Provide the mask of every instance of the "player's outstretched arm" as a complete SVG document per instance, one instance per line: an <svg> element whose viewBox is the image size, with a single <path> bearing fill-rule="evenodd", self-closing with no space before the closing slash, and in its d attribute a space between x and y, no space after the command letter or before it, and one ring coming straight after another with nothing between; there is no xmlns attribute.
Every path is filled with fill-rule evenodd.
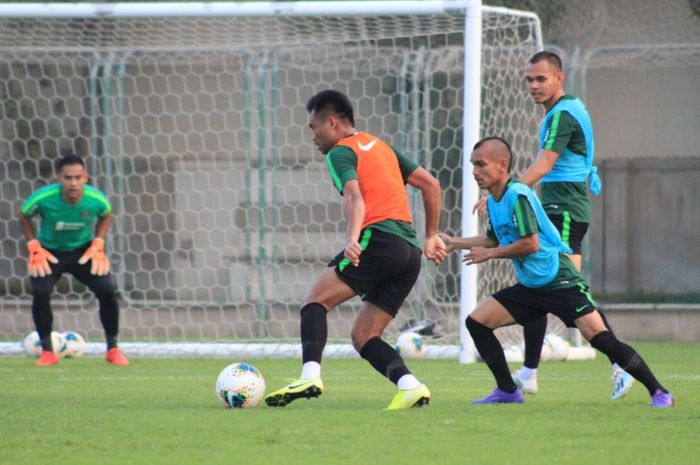
<svg viewBox="0 0 700 465"><path fill-rule="evenodd" d="M531 234L520 238L520 239L506 246L498 247L489 247L475 246L471 248L469 252L464 255L463 262L467 265L482 263L491 259L504 258L511 259L525 256L535 252L539 249L539 242L537 234Z"/></svg>
<svg viewBox="0 0 700 465"><path fill-rule="evenodd" d="M438 234L445 244L447 253L454 251L454 250L469 249L476 247L489 248L497 247L498 243L484 235L469 237L467 238L453 237L443 233Z"/></svg>
<svg viewBox="0 0 700 465"><path fill-rule="evenodd" d="M424 250L425 255L429 259L436 265L440 264L445 258L447 253L444 242L438 234L439 223L442 206L442 194L439 181L426 170L420 167L411 173L407 180L410 185L421 190L426 220L426 224Z"/></svg>

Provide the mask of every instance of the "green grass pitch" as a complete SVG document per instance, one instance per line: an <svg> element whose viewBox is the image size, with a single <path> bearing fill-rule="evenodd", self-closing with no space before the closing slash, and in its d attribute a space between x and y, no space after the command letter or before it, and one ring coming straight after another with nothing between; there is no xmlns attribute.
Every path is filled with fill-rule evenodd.
<svg viewBox="0 0 700 465"><path fill-rule="evenodd" d="M396 389L362 360L325 360L323 374L326 391L319 399L299 400L285 408L273 409L262 404L253 409L229 410L220 406L213 389L218 372L231 361L220 359L133 359L130 368L114 367L95 357L62 361L57 367L35 368L30 358L0 358L0 464L225 464L229 465L278 464L554 464L700 464L700 343L633 343L677 399L676 408L659 410L648 407L649 397L644 387L636 383L628 398L611 402L608 360L599 355L595 361L544 363L539 372L540 394L527 397L524 405L472 406L469 400L486 394L494 384L485 364L461 365L455 361L409 360L409 368L432 389L432 403L425 408L394 412L384 411ZM269 392L299 374L299 360L247 360L263 371Z"/></svg>

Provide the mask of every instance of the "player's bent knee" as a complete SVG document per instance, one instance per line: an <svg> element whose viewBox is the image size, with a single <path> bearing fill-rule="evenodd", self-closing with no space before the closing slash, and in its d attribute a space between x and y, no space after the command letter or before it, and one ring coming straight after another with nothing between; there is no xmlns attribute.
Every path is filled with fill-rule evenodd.
<svg viewBox="0 0 700 465"><path fill-rule="evenodd" d="M381 334L377 334L375 331L370 332L355 328L351 332L351 340L354 348L359 354L367 342L376 337L381 338Z"/></svg>
<svg viewBox="0 0 700 465"><path fill-rule="evenodd" d="M469 332L469 333L473 335L474 333L484 329L489 329L487 326L480 322L475 319L474 319L471 315L466 318L465 323L466 327Z"/></svg>
<svg viewBox="0 0 700 465"><path fill-rule="evenodd" d="M101 286L93 288L92 290L97 298L100 300L105 299L111 299L116 298L116 294L115 290L112 285L101 287Z"/></svg>
<svg viewBox="0 0 700 465"><path fill-rule="evenodd" d="M32 288L32 295L34 299L39 300L50 300L52 292L52 287L48 286L34 285Z"/></svg>
<svg viewBox="0 0 700 465"><path fill-rule="evenodd" d="M598 332L588 339L592 347L605 353L608 349L617 343L618 341L612 332L607 330L603 331Z"/></svg>
<svg viewBox="0 0 700 465"><path fill-rule="evenodd" d="M115 288L109 275L105 276L99 277L89 283L90 290L98 296L110 297L111 295L116 293Z"/></svg>

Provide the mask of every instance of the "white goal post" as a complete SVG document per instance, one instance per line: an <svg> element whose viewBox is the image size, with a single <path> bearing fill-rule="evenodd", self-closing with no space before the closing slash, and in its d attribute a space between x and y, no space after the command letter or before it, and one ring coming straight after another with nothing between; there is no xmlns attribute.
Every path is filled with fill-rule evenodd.
<svg viewBox="0 0 700 465"><path fill-rule="evenodd" d="M334 87L347 93L356 106L357 128L373 132L435 174L443 186L445 207L440 229L454 235L474 235L481 227L470 209L479 196L468 161L472 145L483 135L498 135L510 140L517 155L516 174L529 164L535 153L538 116L522 82L522 72L529 57L543 47L539 21L534 13L482 5L478 0L463 1L126 3L120 4L0 4L0 78L5 84L1 94L0 170L7 181L0 203L3 255L0 274L0 354L22 350L15 343L33 328L24 249L15 216L22 199L53 178L52 161L69 151L85 157L93 184L111 196L115 220L107 243L120 296L122 346L142 354L219 355L224 350L297 356L299 304L317 274L341 247L344 231L340 201L306 132L305 101L318 90ZM473 362L476 355L463 323L479 298L513 281L509 263L479 266L464 268L456 254L438 269L426 262L417 285L388 331L388 339L409 328L419 328L430 340L429 357L458 357L463 362ZM55 329L80 331L97 347L103 339L94 299L81 285L64 278L53 298ZM330 354L347 357L349 329L359 304L352 300L329 315ZM419 196L410 192L418 233L424 224ZM499 332L504 343L518 344L519 333Z"/></svg>

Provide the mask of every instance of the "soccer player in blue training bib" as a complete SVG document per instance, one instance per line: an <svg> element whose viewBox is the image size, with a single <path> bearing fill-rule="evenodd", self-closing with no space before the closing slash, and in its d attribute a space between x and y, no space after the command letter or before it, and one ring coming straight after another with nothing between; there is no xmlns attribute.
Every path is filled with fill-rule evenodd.
<svg viewBox="0 0 700 465"><path fill-rule="evenodd" d="M582 244L590 223L589 189L594 195L599 195L602 187L594 165L595 145L593 128L589 114L582 101L564 91L564 77L560 56L548 51L541 51L532 56L528 62L525 79L528 91L534 103L542 106L546 112L539 129L539 151L537 159L519 177L520 181L531 187L539 183L541 200L545 213L558 230L564 244L571 248L568 256L580 273ZM538 393L537 371L547 327L547 318L542 318L528 323L523 326L525 353L523 366L512 374L514 380L526 395ZM611 360L612 368L612 400L624 397L632 387L634 379ZM613 332L604 315L600 313L606 328Z"/></svg>
<svg viewBox="0 0 700 465"><path fill-rule="evenodd" d="M479 187L488 190L487 208L490 225L486 235L467 238L453 238L441 235L448 251L459 249L470 249L463 257L465 264L472 265L500 258L510 259L514 267L518 283L497 292L480 303L467 318L466 325L482 358L496 378L497 387L488 396L472 401L476 404L505 403L523 403L523 394L510 375L503 350L493 331L497 328L517 323L522 325L552 313L566 323L575 325L592 346L607 356L644 385L648 390L652 399L651 406L663 408L674 406L674 397L657 380L643 359L633 348L617 339L613 333L607 329L585 282L570 259L564 254L572 252L562 241L558 231L548 218L539 200L530 188L509 176L513 156L507 141L496 137L487 137L476 144L471 155L474 177Z"/></svg>
<svg viewBox="0 0 700 465"><path fill-rule="evenodd" d="M64 272L68 272L94 292L99 302L99 315L105 332L107 344L106 361L118 366L126 366L130 363L117 345L119 309L114 287L109 273L110 263L104 252L104 240L111 222L111 206L106 196L99 190L87 184L88 178L83 160L76 155L68 155L57 161L58 182L42 187L29 196L22 204L19 215L20 228L27 241L28 263L33 298L32 315L41 341L42 352L36 366L49 366L58 364L58 359L53 351L51 337L53 318L50 299L54 286ZM40 217L40 226L37 234L32 219L35 215Z"/></svg>

